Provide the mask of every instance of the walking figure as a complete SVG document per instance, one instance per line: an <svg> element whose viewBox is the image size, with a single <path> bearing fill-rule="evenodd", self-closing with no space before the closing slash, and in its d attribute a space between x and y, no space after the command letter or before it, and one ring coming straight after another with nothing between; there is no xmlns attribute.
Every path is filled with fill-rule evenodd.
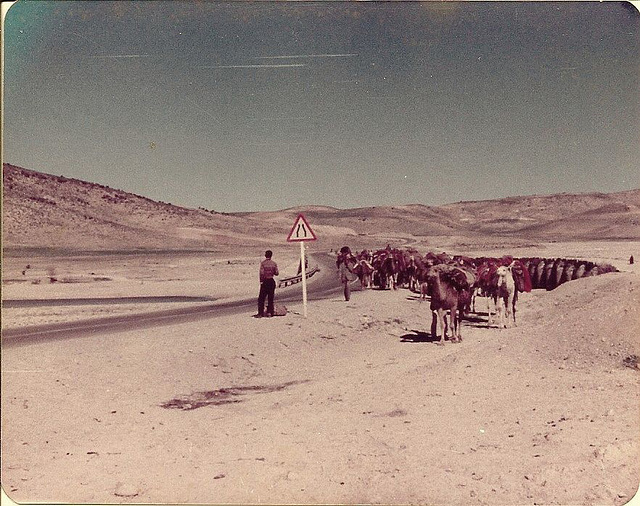
<svg viewBox="0 0 640 506"><path fill-rule="evenodd" d="M344 296L346 301L350 301L350 285L357 277L353 270L356 264L356 260L348 246L341 247L341 249L336 261L340 281L344 286Z"/></svg>

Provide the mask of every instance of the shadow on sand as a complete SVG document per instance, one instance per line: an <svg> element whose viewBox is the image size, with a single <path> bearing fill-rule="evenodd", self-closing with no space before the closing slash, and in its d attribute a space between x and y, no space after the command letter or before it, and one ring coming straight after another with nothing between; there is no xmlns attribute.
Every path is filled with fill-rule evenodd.
<svg viewBox="0 0 640 506"><path fill-rule="evenodd" d="M300 381L292 381L282 384L274 385L243 386L223 388L211 391L195 392L189 395L178 397L162 403L160 406L166 409L178 409L187 411L207 406L211 406L243 402L235 397L253 393L253 394L277 392L292 386L309 382L311 380L302 380Z"/></svg>
<svg viewBox="0 0 640 506"><path fill-rule="evenodd" d="M440 338L436 337L437 338L432 337L431 334L423 331L416 330L412 330L411 333L400 336L401 342L423 343L428 342L440 342ZM462 321L464 326L467 326L475 328L487 328L488 326L487 319L471 315L466 315Z"/></svg>
<svg viewBox="0 0 640 506"><path fill-rule="evenodd" d="M487 321L487 318L483 318L477 315L468 315L464 316L462 321L465 322L475 324L479 324L481 323L486 325Z"/></svg>
<svg viewBox="0 0 640 506"><path fill-rule="evenodd" d="M430 333L425 332L416 330L412 330L410 334L405 334L400 337L401 342L421 343L430 342L438 342L441 340L438 338L433 338Z"/></svg>

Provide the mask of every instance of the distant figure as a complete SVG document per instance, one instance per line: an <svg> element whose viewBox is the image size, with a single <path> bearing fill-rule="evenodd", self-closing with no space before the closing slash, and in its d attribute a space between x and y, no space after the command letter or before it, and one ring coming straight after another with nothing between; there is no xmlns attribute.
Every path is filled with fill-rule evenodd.
<svg viewBox="0 0 640 506"><path fill-rule="evenodd" d="M261 263L259 273L260 285L260 289L258 301L258 314L255 316L259 318L265 316L264 308L265 300L267 298L267 309L266 316L271 317L274 313L274 297L276 285L274 277L279 275L278 266L272 259L272 251L268 249L265 253L265 259Z"/></svg>
<svg viewBox="0 0 640 506"><path fill-rule="evenodd" d="M629 264L634 264L634 258L632 254L629 259Z"/></svg>
<svg viewBox="0 0 640 506"><path fill-rule="evenodd" d="M358 277L353 271L356 263L356 259L351 252L350 248L347 245L341 248L336 261L336 265L338 269L338 274L341 282L344 286L344 296L346 301L350 301L350 283Z"/></svg>

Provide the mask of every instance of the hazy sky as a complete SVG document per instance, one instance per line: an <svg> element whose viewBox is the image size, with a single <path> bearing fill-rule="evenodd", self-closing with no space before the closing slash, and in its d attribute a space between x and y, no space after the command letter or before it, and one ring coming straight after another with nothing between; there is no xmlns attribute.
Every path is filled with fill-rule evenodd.
<svg viewBox="0 0 640 506"><path fill-rule="evenodd" d="M34 170L91 181L174 204L225 211L274 210L303 204L328 205L342 208L415 203L434 205L462 200L482 200L513 195L625 190L640 187L640 14L631 4L614 2L485 3L365 2L77 2L18 0L5 19L4 161Z"/></svg>

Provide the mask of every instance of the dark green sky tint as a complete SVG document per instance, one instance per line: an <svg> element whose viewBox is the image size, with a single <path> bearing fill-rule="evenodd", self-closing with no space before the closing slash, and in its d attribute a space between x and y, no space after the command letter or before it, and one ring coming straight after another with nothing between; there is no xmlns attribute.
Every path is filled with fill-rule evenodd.
<svg viewBox="0 0 640 506"><path fill-rule="evenodd" d="M348 207L413 203L433 204L536 193L616 191L638 187L640 151L640 15L627 3L473 3L371 2L365 3L49 2L21 0L8 11L5 28L5 161L40 171L97 182L175 204L226 211L278 209L306 203Z"/></svg>

